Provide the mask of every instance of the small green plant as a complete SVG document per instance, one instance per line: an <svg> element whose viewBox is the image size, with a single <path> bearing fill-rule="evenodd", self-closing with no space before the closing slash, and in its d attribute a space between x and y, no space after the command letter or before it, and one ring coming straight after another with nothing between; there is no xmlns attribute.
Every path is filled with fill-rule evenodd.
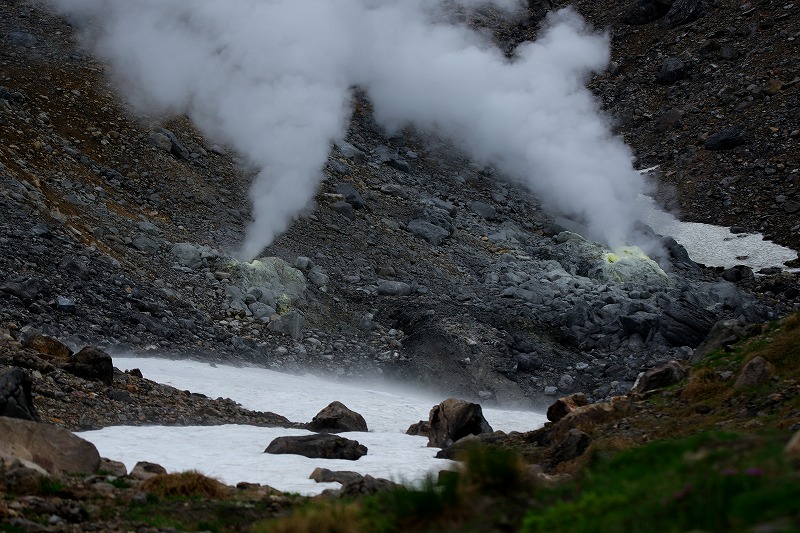
<svg viewBox="0 0 800 533"><path fill-rule="evenodd" d="M61 482L50 477L46 476L39 477L39 494L45 496L52 496L60 494L64 490L66 486Z"/></svg>

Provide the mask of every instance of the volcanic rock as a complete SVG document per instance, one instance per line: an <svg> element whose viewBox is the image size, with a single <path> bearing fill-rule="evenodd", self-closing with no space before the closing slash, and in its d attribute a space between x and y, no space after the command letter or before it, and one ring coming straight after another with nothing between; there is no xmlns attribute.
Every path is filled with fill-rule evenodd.
<svg viewBox="0 0 800 533"><path fill-rule="evenodd" d="M368 430L366 422L362 415L349 409L342 402L334 401L318 413L308 425L308 429L315 432L334 433L353 431L367 432Z"/></svg>
<svg viewBox="0 0 800 533"><path fill-rule="evenodd" d="M492 428L483 416L481 405L453 398L449 398L438 405L433 407L429 416L430 429L428 434L429 440L428 446L443 448L451 445L456 441L468 435L477 435L494 432Z"/></svg>
<svg viewBox="0 0 800 533"><path fill-rule="evenodd" d="M560 398L549 407L546 414L548 420L555 422L561 419L565 416L579 407L588 405L588 400L584 393L576 393Z"/></svg>
<svg viewBox="0 0 800 533"><path fill-rule="evenodd" d="M292 436L278 437L271 442L265 450L265 453L278 454L296 454L311 458L356 460L367 454L368 448L357 441L326 433L298 436Z"/></svg>
<svg viewBox="0 0 800 533"><path fill-rule="evenodd" d="M109 386L113 383L114 368L112 362L112 358L105 352L95 347L87 346L82 349L71 357L69 361L64 367L65 370L77 376L90 380L99 381Z"/></svg>

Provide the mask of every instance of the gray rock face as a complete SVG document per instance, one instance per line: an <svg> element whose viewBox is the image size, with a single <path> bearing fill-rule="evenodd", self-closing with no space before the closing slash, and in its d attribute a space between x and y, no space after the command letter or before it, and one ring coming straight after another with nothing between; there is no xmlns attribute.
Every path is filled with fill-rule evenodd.
<svg viewBox="0 0 800 533"><path fill-rule="evenodd" d="M453 398L449 398L438 405L433 407L429 416L430 429L428 434L429 442L427 446L443 448L451 445L456 441L469 435L477 435L494 432L492 428L483 416L481 405Z"/></svg>
<svg viewBox="0 0 800 533"><path fill-rule="evenodd" d="M35 463L51 473L82 474L92 474L97 472L101 463L100 457L94 445L63 428L15 418L0 417L0 435L4 435L0 442L0 453L12 456Z"/></svg>
<svg viewBox="0 0 800 533"><path fill-rule="evenodd" d="M314 434L312 435L279 437L273 440L265 450L265 453L278 454L293 454L313 458L356 460L367 454L368 450L366 446L362 445L357 441L330 434Z"/></svg>
<svg viewBox="0 0 800 533"><path fill-rule="evenodd" d="M364 432L368 431L366 422L362 415L348 408L340 402L334 401L318 413L308 425L308 429L315 432L334 433L353 431L359 431Z"/></svg>
<svg viewBox="0 0 800 533"><path fill-rule="evenodd" d="M16 418L33 421L41 421L33 403L32 394L32 382L30 377L22 368L14 367L0 373L0 416L7 417Z"/></svg>
<svg viewBox="0 0 800 533"><path fill-rule="evenodd" d="M290 336L293 340L299 340L303 337L302 332L305 321L305 317L299 311L293 310L270 322L268 326L269 330L272 331Z"/></svg>
<svg viewBox="0 0 800 533"><path fill-rule="evenodd" d="M426 241L435 246L439 246L446 238L450 236L450 231L442 227L422 219L412 219L407 226L408 231L414 235Z"/></svg>
<svg viewBox="0 0 800 533"><path fill-rule="evenodd" d="M178 243L172 247L171 252L175 257L177 262L181 265L190 268L197 268L201 265L203 261L201 252L199 248L189 243Z"/></svg>

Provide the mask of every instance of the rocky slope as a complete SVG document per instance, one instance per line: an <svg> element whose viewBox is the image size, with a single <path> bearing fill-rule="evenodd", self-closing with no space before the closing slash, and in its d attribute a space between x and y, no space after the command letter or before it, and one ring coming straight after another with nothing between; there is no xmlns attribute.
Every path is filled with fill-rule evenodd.
<svg viewBox="0 0 800 533"><path fill-rule="evenodd" d="M112 352L188 356L268 366L285 370L310 369L336 378L389 377L469 398L519 405L546 405L552 396L583 390L594 401L627 391L640 371L690 354L720 319L758 322L781 316L798 306L797 277L779 272L754 278L744 269L723 273L695 265L670 241L660 267L634 257L613 264L603 248L563 232L532 196L487 168L475 165L442 140L409 131L389 138L375 125L363 95L354 94L352 124L346 141L333 146L315 208L303 214L253 265L239 264L229 254L239 243L249 216L247 191L251 174L228 148L210 144L181 116L168 122L132 115L107 83L104 65L78 46L72 26L34 2L7 2L0 19L2 78L0 82L0 170L1 192L0 323L16 341L38 332L61 339L74 350L91 343ZM662 164L662 193L672 191L687 216L767 232L780 243L797 245L792 211L796 190L797 91L790 48L797 30L792 9L766 2L752 8L726 3L707 5L700 19L667 28L660 20L637 25L623 24L626 8L595 3L575 6L597 27L611 27L613 67L591 85L644 165ZM507 28L488 15L473 22L492 26L506 47L535 35L542 11L533 5L529 21ZM721 151L704 147L710 135L741 122L747 124L746 143ZM656 80L666 58L680 58L685 71L667 85Z"/></svg>

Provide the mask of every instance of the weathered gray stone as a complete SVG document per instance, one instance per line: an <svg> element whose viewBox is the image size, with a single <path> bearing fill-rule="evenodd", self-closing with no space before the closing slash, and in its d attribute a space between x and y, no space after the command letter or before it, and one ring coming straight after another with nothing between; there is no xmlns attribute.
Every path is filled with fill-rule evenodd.
<svg viewBox="0 0 800 533"><path fill-rule="evenodd" d="M0 416L7 417L16 418L33 421L39 421L40 419L34 405L32 395L32 381L27 372L20 368L16 367L12 367L0 373Z"/></svg>
<svg viewBox="0 0 800 533"><path fill-rule="evenodd" d="M39 465L50 473L85 474L97 473L101 463L99 454L93 444L76 436L64 428L15 418L0 417L0 435L4 435L0 442L0 454L10 455Z"/></svg>
<svg viewBox="0 0 800 533"><path fill-rule="evenodd" d="M768 383L774 370L774 366L761 356L757 356L746 363L742 369L734 384L734 389L739 389L759 386Z"/></svg>
<svg viewBox="0 0 800 533"><path fill-rule="evenodd" d="M643 393L652 390L660 389L674 384L679 382L685 378L687 373L684 367L676 361L671 361L659 367L640 374L630 392L633 393Z"/></svg>
<svg viewBox="0 0 800 533"><path fill-rule="evenodd" d="M391 296L406 296L411 294L411 287L409 284L398 281L386 280L378 283L377 289L378 295Z"/></svg>
<svg viewBox="0 0 800 533"><path fill-rule="evenodd" d="M293 340L298 340L302 339L302 332L305 321L303 314L296 310L292 310L269 323L268 328L271 331L284 334L290 336Z"/></svg>
<svg viewBox="0 0 800 533"><path fill-rule="evenodd" d="M414 235L425 240L426 241L435 246L439 246L446 238L450 236L450 232L444 228L422 219L415 219L410 221L407 227L408 231Z"/></svg>

